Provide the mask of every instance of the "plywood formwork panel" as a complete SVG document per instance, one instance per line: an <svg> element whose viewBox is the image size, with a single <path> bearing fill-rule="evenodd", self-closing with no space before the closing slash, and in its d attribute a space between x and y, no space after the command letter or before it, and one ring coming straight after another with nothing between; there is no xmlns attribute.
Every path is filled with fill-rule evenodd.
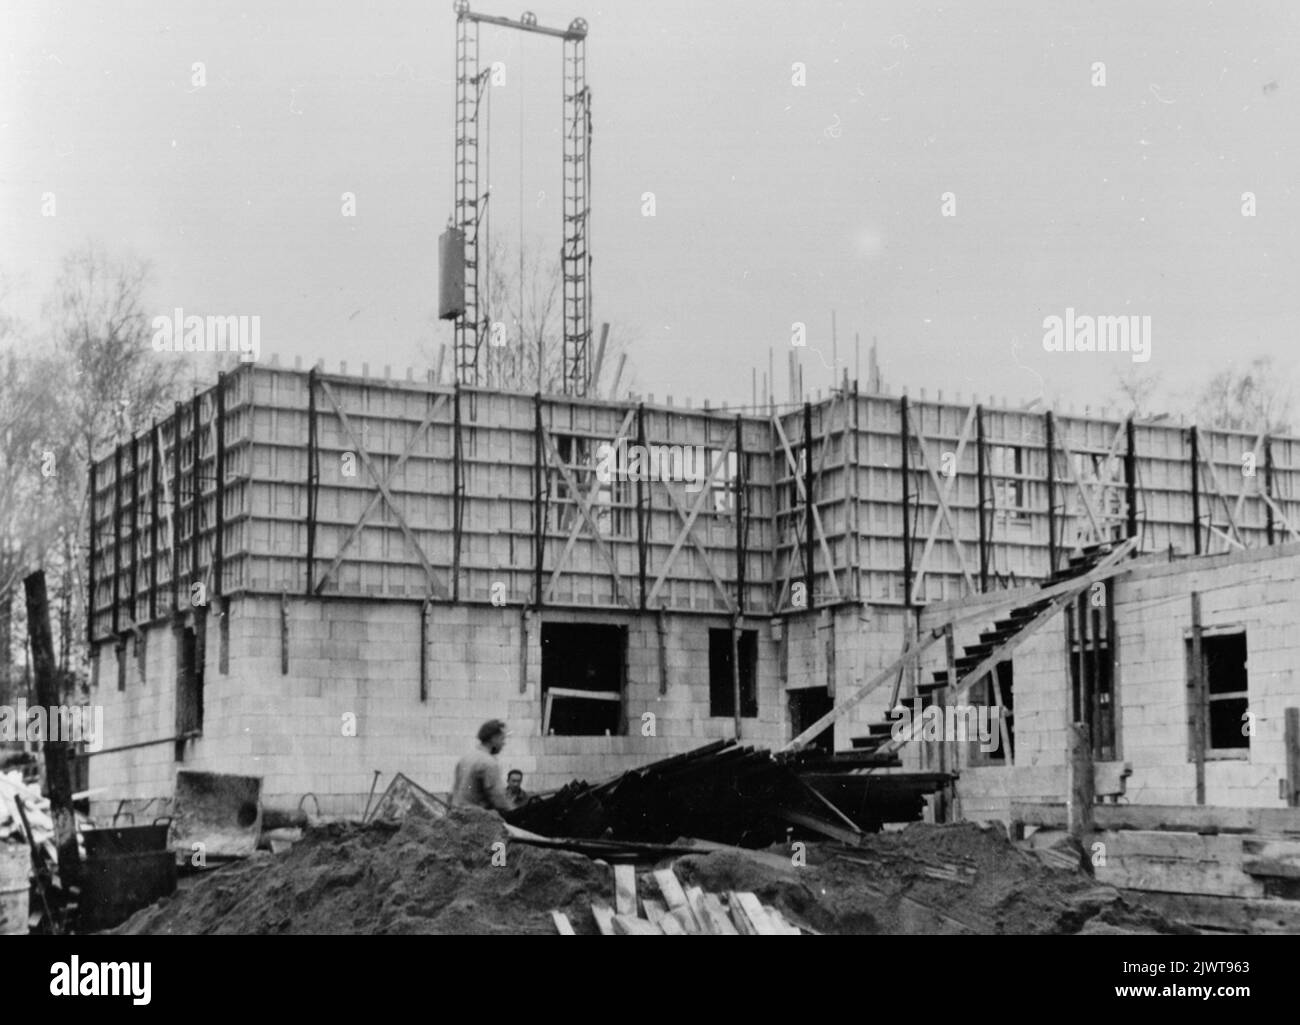
<svg viewBox="0 0 1300 1025"><path fill-rule="evenodd" d="M982 406L976 419L969 403L910 400L906 481L900 398L839 390L823 401L758 414L448 388L247 365L224 377L223 480L217 485L216 390L182 404L156 427L98 459L92 491L92 635L103 639L171 609L197 579L215 595L241 590L489 602L503 590L506 602L617 609L660 608L728 614L742 604L748 615L790 614L793 584L811 582L811 608L853 599L886 604L927 603L1041 579L1077 545L1128 534L1131 513L1144 550L1212 551L1300 539L1300 441L1202 429L1195 466L1188 428L1166 422L1132 424L1107 416L1056 415L1053 451L1047 449L1047 413ZM701 447L710 459L729 449L720 477L700 492L682 481L598 482L599 451L621 434L628 444ZM803 494L812 458L812 509ZM734 506L744 508L742 547ZM1243 454L1253 456L1255 473L1243 472Z"/></svg>

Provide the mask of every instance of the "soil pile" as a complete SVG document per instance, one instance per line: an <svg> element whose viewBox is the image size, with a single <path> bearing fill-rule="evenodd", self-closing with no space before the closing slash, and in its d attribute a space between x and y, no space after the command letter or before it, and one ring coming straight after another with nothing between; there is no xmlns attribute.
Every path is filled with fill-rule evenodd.
<svg viewBox="0 0 1300 1025"><path fill-rule="evenodd" d="M437 820L412 812L399 826L336 823L312 830L286 854L256 857L213 872L211 876L136 915L114 931L124 934L477 934L555 933L549 911L557 908L595 932L588 907L593 900L610 901L611 871L580 855L516 844L493 849L508 839L502 821L495 814L475 809L458 809Z"/></svg>
<svg viewBox="0 0 1300 1025"><path fill-rule="evenodd" d="M169 899L139 913L116 931L129 934L307 934L311 933L554 934L550 909L564 911L578 933L595 933L591 902L614 903L610 868L577 854L513 843L499 849L508 839L501 820L489 812L459 808L440 820L413 813L400 826L337 824L308 831L304 840L284 855L258 857L220 870ZM1037 934L1190 931L1124 899L1115 889L1099 885L1082 870L1051 867L1010 843L1002 829L966 824L938 826L917 824L899 832L873 835L857 850L834 844L808 844L749 853L730 848L667 860L684 885L699 885L708 892L751 891L805 929L831 934ZM654 881L643 872L638 892L658 896Z"/></svg>

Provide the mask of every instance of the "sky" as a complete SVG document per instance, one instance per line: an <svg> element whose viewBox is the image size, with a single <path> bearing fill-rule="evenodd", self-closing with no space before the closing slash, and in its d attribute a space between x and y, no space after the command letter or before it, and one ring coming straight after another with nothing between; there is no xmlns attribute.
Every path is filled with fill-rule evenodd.
<svg viewBox="0 0 1300 1025"><path fill-rule="evenodd" d="M1300 7L1292 3L1121 2L841 3L830 0L658 0L652 3L533 0L539 23L560 28L585 17L593 115L592 230L594 318L626 345L638 392L746 404L773 353L778 399L789 397L785 366L796 324L805 324L804 381L809 390L829 387L876 340L883 377L892 390L1080 408L1114 403L1119 376L1154 375L1170 404L1192 393L1215 371L1272 354L1288 388L1298 381L1300 201L1297 191ZM0 1L0 306L34 324L66 253L89 242L152 262L149 310L261 316L263 358L424 368L452 328L436 320L437 240L451 215L455 20L451 2L287 0L257 6L212 0ZM501 61L505 81L489 89L488 173L492 240L552 252L560 247L561 42L485 26L481 39L482 67ZM1046 351L1044 320L1075 315L1150 317L1150 354ZM522 11L474 0L483 12L517 18ZM344 193L355 196L355 216L344 216Z"/></svg>

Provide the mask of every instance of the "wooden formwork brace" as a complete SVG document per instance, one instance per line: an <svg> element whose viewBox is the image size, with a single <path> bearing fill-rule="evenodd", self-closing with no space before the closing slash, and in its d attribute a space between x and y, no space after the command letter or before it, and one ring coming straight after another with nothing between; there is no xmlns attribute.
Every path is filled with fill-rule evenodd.
<svg viewBox="0 0 1300 1025"><path fill-rule="evenodd" d="M597 550L610 570L620 601L629 606L634 604L627 594L614 557L601 534L593 516L594 496L600 491L602 483L593 472L591 486L584 492L561 456L549 431L542 427L542 437L549 465L562 475L579 511L579 518L574 521L564 547L556 561L547 587L545 600L549 601L553 595L560 576L579 535L585 526ZM630 409L624 418L612 443L616 449L627 441L636 413L636 409Z"/></svg>
<svg viewBox="0 0 1300 1025"><path fill-rule="evenodd" d="M378 491L378 496L372 503L382 498L389 508L408 543L415 552L426 577L430 590L440 598L446 599L451 595L444 582L431 565L423 549L402 514L388 487L387 478L380 475L346 413L338 402L328 381L321 379L320 385L363 464L367 469ZM326 577L335 570L338 560L336 556L336 564L327 571ZM432 410L426 419L431 421L433 414Z"/></svg>
<svg viewBox="0 0 1300 1025"><path fill-rule="evenodd" d="M386 497L385 492L381 490L374 495L341 545L330 565L320 579L314 585L309 580L309 587L312 593L320 593L341 564L347 550L360 534L370 516ZM397 475L413 453L422 436L428 430L447 403L448 396L442 393L436 399L410 439L404 451L385 477L384 489L395 481ZM447 598L445 586L442 593L435 592L440 597Z"/></svg>
<svg viewBox="0 0 1300 1025"><path fill-rule="evenodd" d="M1074 517L1076 521L1075 544L1082 544L1090 540L1101 543L1110 540L1107 528L1118 516L1098 508L1097 502L1105 503L1106 491L1112 491L1122 486L1122 482L1113 480L1121 443L1126 439L1126 424L1121 424L1117 430L1099 473L1094 465L1091 481L1084 478L1076 464L1078 457L1064 438L1055 438L1057 446L1066 457L1065 461L1070 481L1075 486L1077 503ZM1077 509L1081 506L1092 528L1091 540L1077 525L1078 516ZM1049 460L1054 455L1049 452Z"/></svg>
<svg viewBox="0 0 1300 1025"><path fill-rule="evenodd" d="M694 525L710 496L714 481L736 445L737 435L734 429L713 460L707 478L702 484L700 492L688 512L668 483L664 483L663 487L683 524L657 577L647 597L647 603L653 602L666 581L668 573L688 539L698 551L728 612L735 613L736 606L724 583L712 564L707 551L694 531Z"/></svg>
<svg viewBox="0 0 1300 1025"><path fill-rule="evenodd" d="M815 501L810 502L798 462L778 417L773 417L772 422L794 481L798 498L810 508L816 541L826 562L827 572L835 601L842 599L834 565L820 515ZM786 572L773 611L779 611L783 606L791 584L795 560L792 555L787 562ZM827 435L823 437L823 446L815 477L820 479L826 463L830 445L828 428ZM828 425L833 415L834 401L827 414ZM797 544L799 534L797 525L792 534ZM807 447L812 444L812 438L807 438L803 441ZM812 595L808 595L810 609L813 605Z"/></svg>
<svg viewBox="0 0 1300 1025"><path fill-rule="evenodd" d="M963 548L958 538L958 530L948 499L958 478L955 474L942 483L931 465L926 450L927 438L916 424L915 418L909 418L911 434L916 440L924 468L928 473L936 492L937 504L922 553L914 573L911 592L911 601L915 605L925 574L928 561L937 540L941 523L946 521L951 535L951 543L967 587L967 593L974 593L978 591L971 572L967 565ZM971 405L960 435L955 455L955 463L959 464L975 421L977 406Z"/></svg>
<svg viewBox="0 0 1300 1025"><path fill-rule="evenodd" d="M1235 547L1243 550L1247 547L1241 535L1233 509L1229 505L1226 491L1222 488L1212 460L1208 456L1202 455L1202 462L1208 472L1211 488L1209 507L1206 514L1213 520L1213 499L1218 499L1223 508L1231 535L1221 530L1211 522L1207 522L1206 526L1210 535L1219 537L1226 543L1228 550Z"/></svg>

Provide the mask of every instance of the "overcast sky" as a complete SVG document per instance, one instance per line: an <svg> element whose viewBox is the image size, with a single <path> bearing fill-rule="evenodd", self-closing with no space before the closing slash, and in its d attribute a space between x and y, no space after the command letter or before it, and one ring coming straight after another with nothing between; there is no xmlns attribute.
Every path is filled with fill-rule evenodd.
<svg viewBox="0 0 1300 1025"><path fill-rule="evenodd" d="M542 25L586 17L593 110L594 312L629 342L639 391L748 402L751 366L763 371L774 347L781 398L792 323L808 324L807 384L823 388L832 380L831 311L837 311L840 365L853 373L853 333L878 340L885 379L895 388L1100 405L1132 355L1044 352L1043 319L1072 307L1080 314L1151 316L1151 372L1176 396L1232 361L1273 353L1295 382L1300 250L1298 179L1300 7L1293 3L1080 2L966 3L660 0L650 3L530 0ZM5 0L0 48L0 267L10 281L9 309L33 321L64 254L89 239L153 261L152 310L261 315L263 352L293 359L424 365L451 327L434 321L437 239L452 209L454 15L450 0L307 0L243 5L213 0L132 0L115 3ZM485 27L481 61L504 61L507 81L492 91L490 155L494 236L559 249L561 43ZM484 12L517 17L521 9L474 0ZM356 217L342 217L342 193L356 194ZM42 195L55 193L56 216L42 216ZM943 217L942 194L954 194L957 216ZM1243 217L1243 193L1254 193L1256 216ZM655 217L642 216L645 192L655 193ZM796 61L806 66L806 86L792 83Z"/></svg>

